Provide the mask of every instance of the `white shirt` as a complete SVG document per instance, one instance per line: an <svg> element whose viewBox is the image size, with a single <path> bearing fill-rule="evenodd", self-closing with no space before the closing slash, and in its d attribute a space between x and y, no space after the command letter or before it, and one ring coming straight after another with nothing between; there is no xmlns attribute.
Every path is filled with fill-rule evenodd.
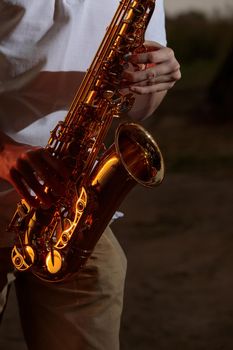
<svg viewBox="0 0 233 350"><path fill-rule="evenodd" d="M56 121L61 118L60 113L52 117L56 119L52 123L51 118L46 118L37 125L43 136L43 140L38 134L33 132L29 138L21 132L19 136L17 133L29 125L55 111L67 109L81 80L83 72L88 68L103 37L107 26L110 22L118 5L118 0L13 0L2 3L0 19L0 94L5 92L3 104L0 95L0 127L19 141L42 145L46 144L49 134L49 130ZM165 34L163 0L157 0L154 15L150 22L145 39L157 41L162 44L166 44ZM35 124L29 133L37 128ZM61 72L70 72L66 76Z"/></svg>
<svg viewBox="0 0 233 350"><path fill-rule="evenodd" d="M0 0L0 128L18 141L30 144L45 146L48 140L50 132L59 120L64 119L67 110L86 70L89 66L105 33L106 28L110 23L119 3L117 0ZM155 10L146 33L146 39L156 41L166 46L163 0L157 0ZM14 203L16 195L13 190L6 191L0 180L0 227L4 227L11 216L12 211L10 203Z"/></svg>

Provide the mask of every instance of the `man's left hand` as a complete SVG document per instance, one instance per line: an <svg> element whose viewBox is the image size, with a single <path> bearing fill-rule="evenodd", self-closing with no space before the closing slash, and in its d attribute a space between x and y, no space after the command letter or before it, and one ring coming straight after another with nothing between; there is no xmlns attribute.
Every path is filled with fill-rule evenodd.
<svg viewBox="0 0 233 350"><path fill-rule="evenodd" d="M133 92L139 94L147 94L170 90L181 77L180 66L175 56L174 51L170 48L162 46L155 42L146 42L144 45L145 51L140 53L129 55L127 59L129 66L122 75L124 87L128 87Z"/></svg>

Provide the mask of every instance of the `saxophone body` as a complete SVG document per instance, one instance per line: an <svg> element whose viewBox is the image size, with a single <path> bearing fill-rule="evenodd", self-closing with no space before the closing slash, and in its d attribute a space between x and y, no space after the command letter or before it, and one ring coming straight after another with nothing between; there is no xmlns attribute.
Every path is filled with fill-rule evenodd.
<svg viewBox="0 0 233 350"><path fill-rule="evenodd" d="M71 176L66 185L66 193L56 201L51 208L45 209L42 205L37 208L30 207L24 199L19 202L8 229L16 233L16 243L12 251L12 260L16 269L20 271L30 270L41 279L52 282L60 281L73 275L83 266L91 254L98 240L122 201L129 191L138 183L151 188L162 181L164 174L164 167L161 153L156 143L144 128L134 123L125 123L120 125L116 132L114 144L105 151L103 144L106 135L112 123L113 118L126 112L132 107L134 100L132 93L122 93L120 85L126 54L139 51L142 47L144 40L144 34L155 5L155 0L122 0L119 6L91 65L87 72L64 121L59 122L52 132L46 148L55 157L62 160L71 171ZM51 191L46 186L44 191Z"/></svg>

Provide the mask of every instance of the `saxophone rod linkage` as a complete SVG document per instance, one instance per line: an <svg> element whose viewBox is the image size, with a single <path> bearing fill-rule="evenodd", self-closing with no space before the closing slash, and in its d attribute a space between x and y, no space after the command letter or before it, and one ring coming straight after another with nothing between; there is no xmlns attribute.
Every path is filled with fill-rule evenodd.
<svg viewBox="0 0 233 350"><path fill-rule="evenodd" d="M106 59L106 52L112 47L113 43L117 36L120 31L118 24L121 19L125 17L130 7L132 0L124 0L126 1L121 1L119 5L116 13L112 20L112 21L108 28L100 46L92 62L90 67L87 71L82 82L80 87L77 92L74 98L66 118L67 125L70 125L75 117L75 114L77 110L77 106L79 106L82 101L81 100L85 101L87 94L90 90L90 87L99 71L100 68L103 63L103 59ZM135 0L132 2L135 3ZM95 74L92 73L95 72Z"/></svg>

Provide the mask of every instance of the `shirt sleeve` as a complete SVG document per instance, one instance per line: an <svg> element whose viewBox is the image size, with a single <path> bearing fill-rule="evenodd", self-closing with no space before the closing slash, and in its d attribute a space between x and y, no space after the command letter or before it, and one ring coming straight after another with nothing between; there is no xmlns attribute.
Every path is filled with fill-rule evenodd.
<svg viewBox="0 0 233 350"><path fill-rule="evenodd" d="M166 37L165 20L164 1L162 0L156 0L154 12L151 19L147 29L146 32L145 39L151 41L155 41L161 44L162 45L166 46L167 42Z"/></svg>

